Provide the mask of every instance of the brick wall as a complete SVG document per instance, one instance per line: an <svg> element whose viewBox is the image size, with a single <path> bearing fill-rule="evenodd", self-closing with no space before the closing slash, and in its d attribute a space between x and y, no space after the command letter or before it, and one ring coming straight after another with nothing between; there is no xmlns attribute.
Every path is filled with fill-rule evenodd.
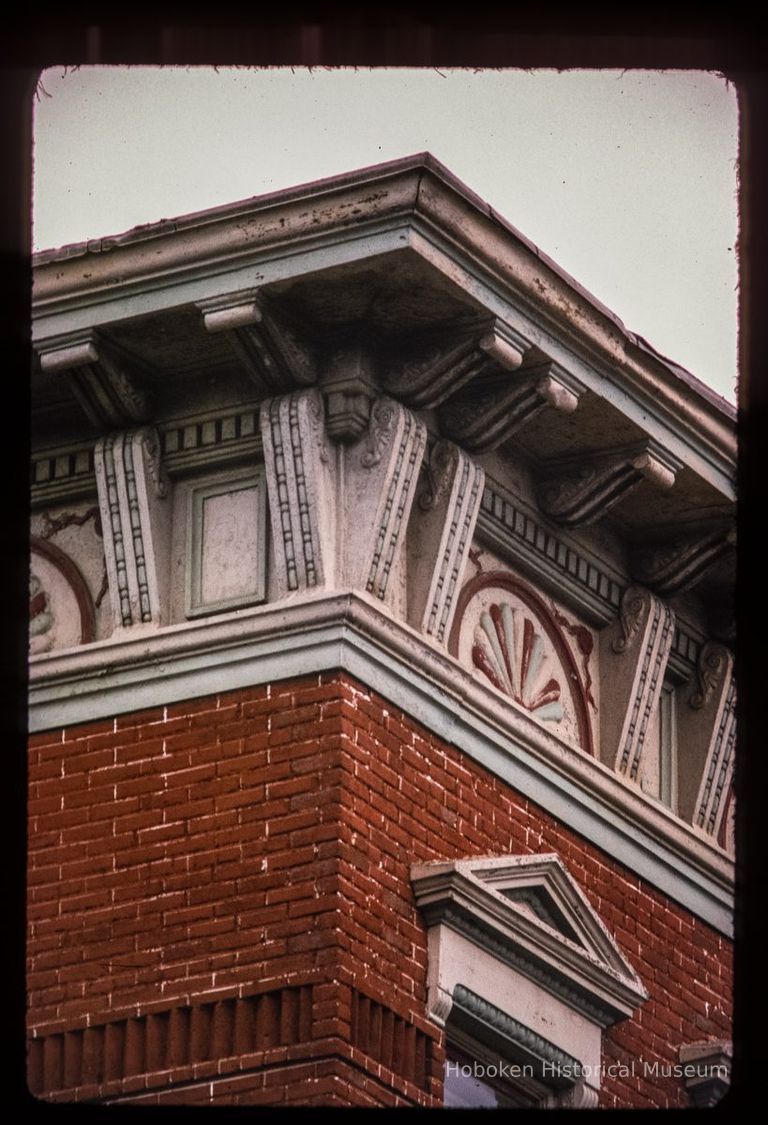
<svg viewBox="0 0 768 1125"><path fill-rule="evenodd" d="M652 994L636 1018L604 1033L605 1061L676 1062L680 1043L730 1035L730 943L470 760L346 674L330 673L216 696L33 737L30 744L29 941L29 1081L32 1091L49 1098L273 1104L436 1105L441 1100L442 1036L425 1018L426 933L413 904L408 871L413 861L504 852L559 852ZM639 1073L630 1079L606 1078L601 1101L605 1106L686 1105L681 1080Z"/></svg>

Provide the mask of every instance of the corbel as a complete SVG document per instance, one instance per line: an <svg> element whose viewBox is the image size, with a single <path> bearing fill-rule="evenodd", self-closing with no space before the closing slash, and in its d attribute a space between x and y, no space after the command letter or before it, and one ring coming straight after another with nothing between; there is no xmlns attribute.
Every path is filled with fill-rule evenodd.
<svg viewBox="0 0 768 1125"><path fill-rule="evenodd" d="M697 664L695 685L689 686L677 710L679 768L678 791L678 812L681 817L711 836L718 837L733 773L736 728L735 715L735 685L732 655L724 645L710 642L701 647Z"/></svg>
<svg viewBox="0 0 768 1125"><path fill-rule="evenodd" d="M601 757L605 763L630 780L638 780L648 730L659 702L666 667L674 637L674 612L647 590L637 586L630 586L623 593L618 617L602 631L600 645L600 667L605 687L601 694Z"/></svg>
<svg viewBox="0 0 768 1125"><path fill-rule="evenodd" d="M503 371L515 371L521 366L528 343L519 333L499 320L494 320L491 324L476 328L468 334L463 332L447 341L443 339L418 358L407 361L395 372L387 373L386 390L412 408L423 409L434 409L474 379Z"/></svg>
<svg viewBox="0 0 768 1125"><path fill-rule="evenodd" d="M715 1106L730 1089L733 1048L730 1040L710 1040L681 1045L679 1049L680 1066L690 1100L694 1108L709 1108Z"/></svg>
<svg viewBox="0 0 768 1125"><path fill-rule="evenodd" d="M483 469L453 443L442 440L436 442L424 466L425 486L418 496L411 516L408 576L408 617L415 628L442 643L449 635L482 497L485 475Z"/></svg>
<svg viewBox="0 0 768 1125"><path fill-rule="evenodd" d="M161 466L159 438L154 428L145 427L111 434L97 442L94 452L94 461L110 597L117 629L145 623L163 624L167 620L170 544L170 489Z"/></svg>
<svg viewBox="0 0 768 1125"><path fill-rule="evenodd" d="M206 330L211 333L223 332L255 387L262 393L288 390L296 386L310 386L316 381L317 373L313 357L282 318L269 308L258 289L248 289L196 303L201 312Z"/></svg>
<svg viewBox="0 0 768 1125"><path fill-rule="evenodd" d="M440 423L443 434L469 451L478 453L496 449L509 439L514 433L546 409L551 407L565 414L573 413L578 404L580 385L554 362L548 362L533 368L520 370L512 379L490 380L484 389L470 388L473 393L455 396L440 409Z"/></svg>
<svg viewBox="0 0 768 1125"><path fill-rule="evenodd" d="M45 373L65 373L74 395L85 414L97 430L113 429L146 420L150 413L150 399L140 385L143 370L136 361L115 344L109 343L91 327L83 330L49 339L37 346L41 368Z"/></svg>
<svg viewBox="0 0 768 1125"><path fill-rule="evenodd" d="M339 530L343 547L342 577L345 585L364 589L377 598L389 601L395 597L399 583L392 578L401 572L406 531L426 445L426 428L407 408L387 396L380 396L372 404L368 428L356 443L341 447L339 454L340 471L338 508L345 522Z"/></svg>
<svg viewBox="0 0 768 1125"><path fill-rule="evenodd" d="M649 586L662 596L668 596L692 589L709 569L717 563L736 546L736 528L732 521L709 529L653 546L635 550L630 557L631 572L635 580Z"/></svg>
<svg viewBox="0 0 768 1125"><path fill-rule="evenodd" d="M647 442L642 445L550 464L544 471L544 479L538 489L538 504L546 515L566 527L574 527L591 524L602 518L617 504L636 489L645 480L666 491L673 486L680 462L653 442Z"/></svg>
<svg viewBox="0 0 768 1125"><path fill-rule="evenodd" d="M326 443L323 398L318 389L309 389L269 399L261 404L260 421L268 494L278 596L329 585L334 575L335 523L337 513L335 491L335 458Z"/></svg>

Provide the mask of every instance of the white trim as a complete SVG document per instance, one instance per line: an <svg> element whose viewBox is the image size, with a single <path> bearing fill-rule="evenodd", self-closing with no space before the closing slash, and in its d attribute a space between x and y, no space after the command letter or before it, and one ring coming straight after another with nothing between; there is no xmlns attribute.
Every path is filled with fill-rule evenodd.
<svg viewBox="0 0 768 1125"><path fill-rule="evenodd" d="M593 758L565 744L516 707L502 708L498 694L475 678L435 644L389 614L381 602L364 593L318 591L204 620L163 627L137 626L85 647L33 657L30 662L30 731L59 728L178 701L340 668L363 682L495 774L618 861L725 934L732 933L733 863L722 848Z"/></svg>

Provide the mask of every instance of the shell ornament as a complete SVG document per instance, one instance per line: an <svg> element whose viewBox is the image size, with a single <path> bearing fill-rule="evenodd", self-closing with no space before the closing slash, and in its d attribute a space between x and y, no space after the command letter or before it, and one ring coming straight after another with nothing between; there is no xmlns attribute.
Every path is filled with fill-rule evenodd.
<svg viewBox="0 0 768 1125"><path fill-rule="evenodd" d="M531 620L507 603L493 603L482 613L474 634L472 652L473 665L498 689L506 694L541 721L560 722L564 717L560 684L549 671L550 659L545 649L544 639Z"/></svg>

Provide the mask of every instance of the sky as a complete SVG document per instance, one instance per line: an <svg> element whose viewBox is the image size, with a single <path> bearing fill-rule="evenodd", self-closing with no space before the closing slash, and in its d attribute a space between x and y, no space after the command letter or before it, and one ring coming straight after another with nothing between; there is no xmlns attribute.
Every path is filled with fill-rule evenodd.
<svg viewBox="0 0 768 1125"><path fill-rule="evenodd" d="M733 402L736 394L738 105L735 89L721 76L703 71L582 70L566 72L413 68L256 68L83 66L45 70L35 100L33 229L35 250L83 241L427 150L621 318L625 326Z"/></svg>

